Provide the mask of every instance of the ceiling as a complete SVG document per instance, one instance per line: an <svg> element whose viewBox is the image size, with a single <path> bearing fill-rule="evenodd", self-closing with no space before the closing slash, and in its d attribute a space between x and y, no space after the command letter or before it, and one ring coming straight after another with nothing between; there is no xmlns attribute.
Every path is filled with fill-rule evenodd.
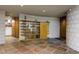
<svg viewBox="0 0 79 59"><path fill-rule="evenodd" d="M24 13L33 15L46 16L55 17L59 17L64 14L67 10L75 6L71 5L25 5L22 7L19 5L0 5L0 10L3 10L7 12L7 15L16 16L18 16L19 13ZM44 11L44 12L43 13L43 11Z"/></svg>

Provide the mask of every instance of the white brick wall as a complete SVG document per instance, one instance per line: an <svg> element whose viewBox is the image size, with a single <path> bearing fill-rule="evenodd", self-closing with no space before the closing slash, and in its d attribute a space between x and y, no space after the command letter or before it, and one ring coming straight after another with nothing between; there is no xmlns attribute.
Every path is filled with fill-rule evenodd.
<svg viewBox="0 0 79 59"><path fill-rule="evenodd" d="M60 36L60 20L57 18L51 18L53 19L49 20L50 24L49 22L49 32L48 37L51 38L59 38Z"/></svg>
<svg viewBox="0 0 79 59"><path fill-rule="evenodd" d="M5 30L5 22L4 18L5 16L5 12L4 11L0 11L0 44L4 44L4 40Z"/></svg>
<svg viewBox="0 0 79 59"><path fill-rule="evenodd" d="M79 6L75 6L75 7L71 9L71 12L70 10L67 16L67 30L66 35L67 33L66 37L67 35L67 45L73 49L79 51Z"/></svg>

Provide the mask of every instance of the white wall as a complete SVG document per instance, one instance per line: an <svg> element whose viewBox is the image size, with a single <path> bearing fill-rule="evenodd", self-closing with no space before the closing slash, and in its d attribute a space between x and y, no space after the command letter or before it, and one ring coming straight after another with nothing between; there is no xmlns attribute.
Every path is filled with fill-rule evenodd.
<svg viewBox="0 0 79 59"><path fill-rule="evenodd" d="M60 36L60 26L59 19L57 18L51 18L53 19L49 20L50 24L49 22L49 32L48 37L51 38L59 38Z"/></svg>
<svg viewBox="0 0 79 59"><path fill-rule="evenodd" d="M10 35L11 37L12 33L12 27L5 27L5 35Z"/></svg>
<svg viewBox="0 0 79 59"><path fill-rule="evenodd" d="M36 16L24 14L20 14L19 17L21 19L25 18L23 17L26 16L27 20L31 20L44 21L49 21L48 36L50 38L59 38L60 34L60 25L59 18L55 17L48 17Z"/></svg>
<svg viewBox="0 0 79 59"><path fill-rule="evenodd" d="M12 34L12 26L6 26L5 28L5 36L11 36ZM9 24L7 23L12 23L12 17L8 16L6 16L5 20L7 20L5 23L5 25Z"/></svg>
<svg viewBox="0 0 79 59"><path fill-rule="evenodd" d="M5 12L4 11L0 11L0 44L4 44L4 40L5 30L5 22L4 18L5 16Z"/></svg>
<svg viewBox="0 0 79 59"><path fill-rule="evenodd" d="M67 33L66 31L67 37L66 36L67 39L67 45L73 49L79 51L79 6L75 6L75 7L71 9L72 10L68 12L67 19Z"/></svg>

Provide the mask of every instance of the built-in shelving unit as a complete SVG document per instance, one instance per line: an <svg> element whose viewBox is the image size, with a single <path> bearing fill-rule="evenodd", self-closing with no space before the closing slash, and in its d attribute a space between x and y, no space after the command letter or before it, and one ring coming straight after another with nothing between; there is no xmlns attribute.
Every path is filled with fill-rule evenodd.
<svg viewBox="0 0 79 59"><path fill-rule="evenodd" d="M40 38L40 22L34 21L21 20L19 20L19 34L20 40L26 40L31 39Z"/></svg>

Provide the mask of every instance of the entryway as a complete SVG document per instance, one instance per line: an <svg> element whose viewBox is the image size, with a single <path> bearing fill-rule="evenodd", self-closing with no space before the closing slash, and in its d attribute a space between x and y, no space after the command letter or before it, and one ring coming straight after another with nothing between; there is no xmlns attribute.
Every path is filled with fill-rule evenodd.
<svg viewBox="0 0 79 59"><path fill-rule="evenodd" d="M19 18L14 18L10 16L6 16L5 21L5 40L4 38L6 44L7 43L13 43L18 41L19 39L19 31L18 26L19 28L18 24L19 22L18 21L20 20L15 20Z"/></svg>

